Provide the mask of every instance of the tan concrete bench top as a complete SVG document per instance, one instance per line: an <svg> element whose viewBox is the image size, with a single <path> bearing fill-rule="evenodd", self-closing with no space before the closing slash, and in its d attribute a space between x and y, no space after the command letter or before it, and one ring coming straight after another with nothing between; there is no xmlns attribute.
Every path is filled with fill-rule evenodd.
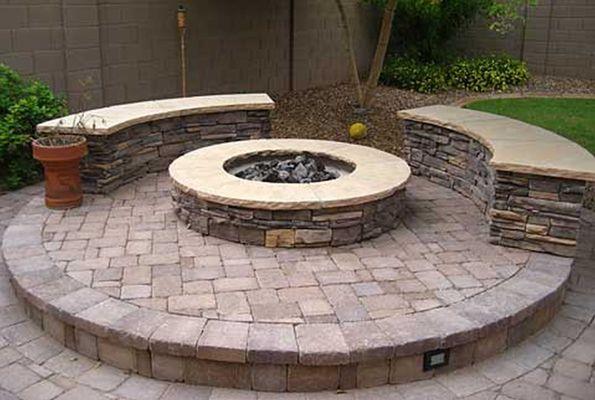
<svg viewBox="0 0 595 400"><path fill-rule="evenodd" d="M488 113L448 106L437 105L401 111L397 114L399 118L430 124L453 130L471 137L486 146L492 153L490 164L499 170L591 181L595 181L595 157L584 148L573 142L548 130L506 117Z"/></svg>
<svg viewBox="0 0 595 400"><path fill-rule="evenodd" d="M272 110L275 106L274 101L266 94L240 94L188 97L131 103L91 110L48 121L37 126L37 131L41 133L67 133L101 135L108 135L134 125L151 121L174 117L209 113L260 110Z"/></svg>

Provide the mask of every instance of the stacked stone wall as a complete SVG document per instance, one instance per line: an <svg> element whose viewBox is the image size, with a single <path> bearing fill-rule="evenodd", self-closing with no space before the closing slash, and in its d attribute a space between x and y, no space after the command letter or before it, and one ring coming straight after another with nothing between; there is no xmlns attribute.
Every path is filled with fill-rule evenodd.
<svg viewBox="0 0 595 400"><path fill-rule="evenodd" d="M403 121L403 130L406 134L404 151L407 160L414 174L423 176L443 186L451 188L470 198L486 213L490 208L494 195L493 183L494 178L492 169L488 165L491 155L489 151L483 145L467 136L454 131L427 124L410 121Z"/></svg>
<svg viewBox="0 0 595 400"><path fill-rule="evenodd" d="M205 201L191 193L186 193L178 189L174 189L174 199L178 216L192 229L205 234L240 243L270 247L314 247L347 245L375 237L396 227L400 220L405 204L405 192L404 188L386 198L358 205L325 209L275 210L266 210L229 206Z"/></svg>
<svg viewBox="0 0 595 400"><path fill-rule="evenodd" d="M581 204L586 182L577 180L544 177L544 176L497 171L495 189L495 199L493 207L490 211L490 234L493 240L500 244L563 255L570 256L574 255L580 225L579 220L582 206Z"/></svg>
<svg viewBox="0 0 595 400"><path fill-rule="evenodd" d="M467 136L452 130L430 124L404 120L402 125L405 136L405 154L414 174L424 176L443 186L449 187L471 198L485 212L490 224L490 238L492 243L567 256L574 256L580 225L579 221L586 181L498 170L489 165L492 154L483 144Z"/></svg>
<svg viewBox="0 0 595 400"><path fill-rule="evenodd" d="M256 111L238 111L221 113L199 114L153 121L136 125L108 135L86 134L90 154L83 160L81 171L85 193L107 193L150 172L157 172L165 170L173 160L189 151L211 145L232 141L265 138L270 136L269 111L260 110Z"/></svg>
<svg viewBox="0 0 595 400"><path fill-rule="evenodd" d="M576 251L575 266L587 269L591 275L595 274L595 184L589 184L585 193L583 203L583 207L580 220L580 231Z"/></svg>

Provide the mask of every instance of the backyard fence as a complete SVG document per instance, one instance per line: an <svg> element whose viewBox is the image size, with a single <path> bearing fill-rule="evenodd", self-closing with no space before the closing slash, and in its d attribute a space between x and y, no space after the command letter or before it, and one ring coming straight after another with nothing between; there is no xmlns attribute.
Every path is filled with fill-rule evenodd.
<svg viewBox="0 0 595 400"><path fill-rule="evenodd" d="M188 8L188 94L261 91L275 94L348 79L349 66L341 44L341 31L334 3L327 0L208 0L197 2L185 0L23 0L16 2L0 2L0 61L27 75L35 76L50 84L57 91L67 93L72 108L88 108L146 99L180 96L180 59L175 9L181 4ZM355 30L356 46L361 68L366 67L374 48L377 29L377 13L369 6L361 6L357 0L346 0L346 5Z"/></svg>
<svg viewBox="0 0 595 400"><path fill-rule="evenodd" d="M509 35L503 36L490 31L486 28L486 24L477 23L456 43L459 47L472 54L503 51L517 57L524 53L524 57L533 73L591 79L595 79L595 0L539 0L537 6L529 8L527 16L526 32L523 40L523 30L519 27Z"/></svg>
<svg viewBox="0 0 595 400"><path fill-rule="evenodd" d="M72 109L88 108L146 99L179 96L181 83L178 38L175 18L178 4L188 8L188 94L261 91L275 94L343 81L349 79L349 65L341 40L342 32L334 2L326 0L207 0L199 2L183 0L22 0L0 2L0 60L23 74L40 78L57 91L67 94ZM595 0L540 0L539 5L529 12L524 48L525 57L533 72L595 79ZM367 67L377 39L378 13L369 6L360 5L359 0L344 0L354 32L361 71ZM521 28L502 38L478 24L456 43L470 53L504 51L519 57L521 50Z"/></svg>

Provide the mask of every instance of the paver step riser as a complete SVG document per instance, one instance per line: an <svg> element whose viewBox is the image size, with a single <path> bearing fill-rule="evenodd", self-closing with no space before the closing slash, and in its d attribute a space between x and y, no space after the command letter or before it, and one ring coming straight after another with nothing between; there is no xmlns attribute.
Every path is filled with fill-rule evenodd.
<svg viewBox="0 0 595 400"><path fill-rule="evenodd" d="M557 312L562 303L566 279L560 280L558 288L532 305L530 314L513 324L505 324L506 328L477 331L477 335L469 335L474 339L454 345L447 340L441 340L439 345L413 347L418 351L406 356L380 359L362 357L365 361L353 363L348 360L338 365L305 365L299 362L288 364L272 362L268 364L253 363L248 360L242 363L217 360L225 358L224 353L212 352L208 359L159 353L152 350L150 340L148 347L123 345L123 335L110 335L107 328L104 335L99 336L64 322L51 308L42 310L30 302L26 290L18 286L18 277L13 282L30 318L61 344L86 356L128 371L162 380L209 386L279 392L291 391L295 392L363 388L416 381L482 361L504 351L509 347L518 344L544 327ZM448 348L450 352L449 366L433 371L423 372L423 353L442 348ZM398 348L394 346L393 351L398 352Z"/></svg>

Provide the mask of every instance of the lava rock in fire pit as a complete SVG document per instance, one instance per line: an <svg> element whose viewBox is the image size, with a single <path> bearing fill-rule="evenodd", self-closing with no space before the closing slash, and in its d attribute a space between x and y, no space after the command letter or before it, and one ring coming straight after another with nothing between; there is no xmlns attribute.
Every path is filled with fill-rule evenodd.
<svg viewBox="0 0 595 400"><path fill-rule="evenodd" d="M235 173L235 176L244 179L264 182L281 183L307 183L327 181L340 177L336 172L329 171L321 160L317 157L309 153L305 153L296 156L290 159L277 159L258 162Z"/></svg>

